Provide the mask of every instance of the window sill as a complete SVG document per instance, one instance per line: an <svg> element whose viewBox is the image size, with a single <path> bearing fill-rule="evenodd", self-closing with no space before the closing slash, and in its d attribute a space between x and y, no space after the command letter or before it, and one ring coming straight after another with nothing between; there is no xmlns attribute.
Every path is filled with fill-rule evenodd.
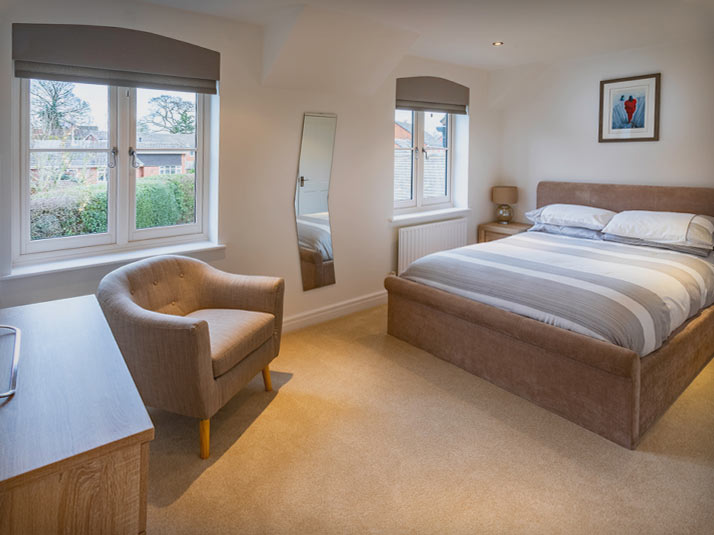
<svg viewBox="0 0 714 535"><path fill-rule="evenodd" d="M157 255L168 254L185 254L221 250L225 249L225 245L207 241L195 242L169 245L149 248L107 253L89 256L14 266L9 274L1 277L0 280L9 280L94 267L127 263Z"/></svg>
<svg viewBox="0 0 714 535"><path fill-rule="evenodd" d="M410 224L425 223L454 218L467 215L472 211L468 208L446 208L436 210L422 211L400 214L392 216L389 220L393 226L402 226Z"/></svg>

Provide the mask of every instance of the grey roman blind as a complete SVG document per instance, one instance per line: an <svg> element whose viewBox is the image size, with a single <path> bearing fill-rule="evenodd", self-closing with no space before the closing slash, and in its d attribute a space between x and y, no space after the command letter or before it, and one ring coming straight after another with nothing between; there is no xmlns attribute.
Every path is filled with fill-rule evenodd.
<svg viewBox="0 0 714 535"><path fill-rule="evenodd" d="M468 87L442 78L425 76L420 77L398 78L396 82L396 108L417 111L433 111L457 114L468 114L469 97L470 91Z"/></svg>
<svg viewBox="0 0 714 535"><path fill-rule="evenodd" d="M115 27L55 24L29 24L13 23L12 28L13 47L12 52L16 77L78 82L185 91L213 94L217 93L220 70L220 53L181 41L147 32Z"/></svg>

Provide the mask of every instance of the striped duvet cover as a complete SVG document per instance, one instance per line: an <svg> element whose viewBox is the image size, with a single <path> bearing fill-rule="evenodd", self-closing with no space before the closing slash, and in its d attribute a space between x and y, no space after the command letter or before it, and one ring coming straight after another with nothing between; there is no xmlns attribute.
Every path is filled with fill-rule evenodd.
<svg viewBox="0 0 714 535"><path fill-rule="evenodd" d="M675 329L702 309L714 304L714 253L707 258L653 248L530 232L491 242L474 245L428 255L412 263L401 277L489 305L630 349L643 356L659 348Z"/></svg>

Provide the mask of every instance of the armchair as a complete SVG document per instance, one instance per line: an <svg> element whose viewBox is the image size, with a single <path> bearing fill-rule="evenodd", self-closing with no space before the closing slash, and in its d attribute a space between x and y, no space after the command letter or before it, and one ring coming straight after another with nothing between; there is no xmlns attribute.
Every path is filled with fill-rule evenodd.
<svg viewBox="0 0 714 535"><path fill-rule="evenodd" d="M128 264L106 275L100 283L97 293L98 300L143 400L146 405L199 419L200 455L204 459L209 457L210 418L262 369L266 392L272 390L269 364L279 353L282 324L284 282L282 278L238 275L222 272L199 260L178 256L159 256Z"/></svg>

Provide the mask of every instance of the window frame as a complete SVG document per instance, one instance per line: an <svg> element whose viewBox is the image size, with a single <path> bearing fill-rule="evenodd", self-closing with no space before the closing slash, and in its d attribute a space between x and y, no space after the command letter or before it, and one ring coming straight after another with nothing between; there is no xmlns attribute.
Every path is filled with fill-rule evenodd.
<svg viewBox="0 0 714 535"><path fill-rule="evenodd" d="M127 165L129 194L129 242L166 237L203 233L203 199L204 195L203 186L204 169L203 168L204 134L206 110L206 96L196 92L196 123L195 166L194 170L195 184L195 222L178 225L137 229L136 224L136 171L131 165ZM136 132L137 121L136 112L137 108L136 89L132 88L129 92L129 147L133 147L136 151L145 153L167 151L175 151L180 149L161 148L155 149L140 149L135 146L137 137Z"/></svg>
<svg viewBox="0 0 714 535"><path fill-rule="evenodd" d="M453 114L447 112L447 146L443 149L446 153L446 195L437 197L424 197L424 152L428 149L424 148L424 114L433 112L412 110L412 193L412 199L406 200L393 200L393 209L395 214L400 214L430 210L434 210L453 207L452 169L453 139ZM393 186L392 190L394 193L394 170L393 173ZM432 113L445 113L436 111Z"/></svg>
<svg viewBox="0 0 714 535"><path fill-rule="evenodd" d="M206 153L210 145L211 98L207 95L196 93L196 140L194 170L196 183L195 210L195 223L136 230L135 205L135 170L130 164L128 149L134 146L136 138L136 89L108 85L109 104L108 147L104 149L70 149L48 150L30 148L30 79L20 79L18 83L19 109L17 186L14 203L18 210L14 209L13 240L13 264L18 265L62 259L199 241L208 240L210 155ZM116 167L107 169L107 233L32 240L30 230L30 152L106 152L109 160L112 147L117 147Z"/></svg>
<svg viewBox="0 0 714 535"><path fill-rule="evenodd" d="M113 146L117 146L117 134L115 126L117 118L117 92L115 87L108 86L108 137L106 149L76 149L72 148L52 149L32 149L30 135L30 79L21 79L20 132L20 201L21 205L20 212L20 255L27 255L59 250L83 248L114 243L116 239L116 186L117 168L108 168L107 195L107 232L85 235L51 238L33 241L31 237L30 220L30 161L32 152L79 152L106 153L108 158Z"/></svg>

